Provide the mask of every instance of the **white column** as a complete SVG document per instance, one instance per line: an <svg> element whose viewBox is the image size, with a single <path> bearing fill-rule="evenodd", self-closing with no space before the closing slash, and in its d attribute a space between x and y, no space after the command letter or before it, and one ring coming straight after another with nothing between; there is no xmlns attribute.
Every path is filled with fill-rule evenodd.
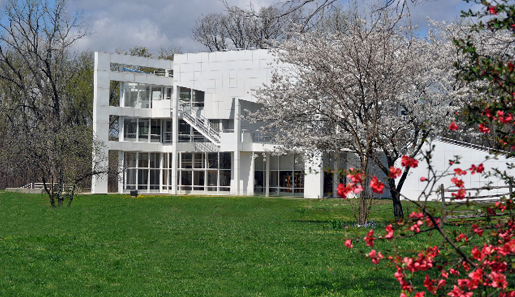
<svg viewBox="0 0 515 297"><path fill-rule="evenodd" d="M323 194L324 176L323 167L322 156L321 154L315 157L310 160L305 160L305 172L306 174L304 178L304 198L323 198Z"/></svg>
<svg viewBox="0 0 515 297"><path fill-rule="evenodd" d="M119 142L123 142L124 140L124 118L126 117L120 116L119 119Z"/></svg>
<svg viewBox="0 0 515 297"><path fill-rule="evenodd" d="M249 181L247 189L247 195L253 196L254 195L255 179L255 159L254 152L252 152L251 155L251 159L249 177Z"/></svg>
<svg viewBox="0 0 515 297"><path fill-rule="evenodd" d="M124 174L125 170L124 165L124 153L123 151L119 151L118 154L118 193L121 194L122 194L124 189L124 185L125 181L124 180Z"/></svg>
<svg viewBox="0 0 515 297"><path fill-rule="evenodd" d="M93 153L93 164L91 165L99 169L107 169L108 165L108 150L109 126L109 99L110 77L110 54L95 52L94 76L93 121L93 132L96 137L106 145L98 154ZM96 175L92 177L92 193L99 194L106 194L108 191L107 173L100 175Z"/></svg>
<svg viewBox="0 0 515 297"><path fill-rule="evenodd" d="M265 197L269 197L269 193L270 175L270 159L271 157L269 153L266 153L265 156L266 160L265 165L265 176L266 174L265 183L266 183L265 190Z"/></svg>
<svg viewBox="0 0 515 297"><path fill-rule="evenodd" d="M239 98L234 98L235 103L234 120L234 127L235 141L236 145L235 146L235 150L233 156L234 179L235 185L230 189L234 189L232 195L240 195L240 185L241 181L240 172L240 164L241 130L240 107Z"/></svg>
<svg viewBox="0 0 515 297"><path fill-rule="evenodd" d="M177 193L178 161L178 104L180 93L179 87L176 88L175 96L172 96L172 132L173 130L172 137L172 153L170 156L172 159L171 178L172 194L176 195Z"/></svg>
<svg viewBox="0 0 515 297"><path fill-rule="evenodd" d="M163 181L164 171L163 167L164 163L164 153L159 153L160 162L159 169L159 193L163 193Z"/></svg>

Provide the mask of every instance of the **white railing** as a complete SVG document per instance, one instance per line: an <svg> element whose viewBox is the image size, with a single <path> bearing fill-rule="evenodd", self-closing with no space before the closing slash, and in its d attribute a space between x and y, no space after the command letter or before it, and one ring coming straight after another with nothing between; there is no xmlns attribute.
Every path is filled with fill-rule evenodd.
<svg viewBox="0 0 515 297"><path fill-rule="evenodd" d="M19 188L28 189L44 189L44 183L29 183ZM70 185L64 185L64 188L67 190L72 188L72 186ZM58 183L54 183L53 186L56 187L58 186ZM47 183L47 187L50 187L51 184L49 183Z"/></svg>
<svg viewBox="0 0 515 297"><path fill-rule="evenodd" d="M188 104L179 103L179 112L181 117L189 124L193 127L205 137L215 144L219 146L220 144L220 133L215 129L211 126L211 124L208 119L202 116L197 114L196 110L192 109L188 102Z"/></svg>

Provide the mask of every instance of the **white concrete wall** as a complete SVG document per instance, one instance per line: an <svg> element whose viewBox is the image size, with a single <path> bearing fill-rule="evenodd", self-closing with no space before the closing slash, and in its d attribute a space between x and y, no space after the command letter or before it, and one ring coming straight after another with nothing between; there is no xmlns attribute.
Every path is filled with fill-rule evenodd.
<svg viewBox="0 0 515 297"><path fill-rule="evenodd" d="M256 100L252 95L252 91L261 87L265 82L269 82L272 74L272 55L266 50L244 50L240 51L234 51L207 53L179 54L174 56L174 81L177 85L198 90L205 91L205 102L204 117L215 119L228 119L232 117L231 110L234 108L232 98L236 97L255 102Z"/></svg>
<svg viewBox="0 0 515 297"><path fill-rule="evenodd" d="M515 159L507 159L504 157L500 157L496 160L492 159L485 161L489 155L487 152L467 147L464 147L438 141L432 141L435 148L433 155L432 165L437 174L441 175L444 171L448 169L449 161L455 159L456 155L461 156L460 163L452 166L449 172L454 173L454 168L469 169L472 164L477 165L483 163L486 170L490 170L494 168L509 172L512 176L515 175L515 170L509 170L506 163L515 163ZM420 181L420 177L428 177L428 165L424 162L419 162L419 166L411 170L410 174L403 187L401 193L411 199L417 199L428 183ZM485 186L489 181L494 186L505 186L504 182L493 176L486 178L479 174L472 175L469 173L460 177L465 183L465 188L475 188ZM453 176L447 176L438 181L437 185L443 184L446 188L452 185L450 180ZM499 193L507 193L506 189L481 192L481 195L485 195ZM423 150L427 150L430 146L426 146ZM398 166L400 168L400 160Z"/></svg>
<svg viewBox="0 0 515 297"><path fill-rule="evenodd" d="M315 158L312 160L305 160L305 165L304 188L304 198L323 198L323 187L324 183L323 164L321 158Z"/></svg>

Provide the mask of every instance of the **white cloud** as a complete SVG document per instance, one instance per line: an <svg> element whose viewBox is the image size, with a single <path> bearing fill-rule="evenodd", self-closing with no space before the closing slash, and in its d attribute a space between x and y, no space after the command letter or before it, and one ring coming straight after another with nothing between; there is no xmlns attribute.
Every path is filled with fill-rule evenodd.
<svg viewBox="0 0 515 297"><path fill-rule="evenodd" d="M90 0L86 1L80 0L70 0L70 9L83 11L83 20L91 29L92 35L76 44L78 50L107 51L113 51L118 48L126 49L138 45L143 45L154 51L162 47L178 46L182 48L184 52L193 52L205 50L202 46L194 42L191 38L191 33L196 20L203 15L213 12L220 12L224 11L223 3L218 0ZM419 25L421 34L425 33L428 16L439 21L452 21L459 16L459 10L466 8L462 0L440 0L438 1L427 1L422 4L410 7L413 24ZM253 0L252 4L257 8L266 5L270 5L277 2L276 0ZM228 0L228 4L243 7L247 7L252 3L248 0Z"/></svg>

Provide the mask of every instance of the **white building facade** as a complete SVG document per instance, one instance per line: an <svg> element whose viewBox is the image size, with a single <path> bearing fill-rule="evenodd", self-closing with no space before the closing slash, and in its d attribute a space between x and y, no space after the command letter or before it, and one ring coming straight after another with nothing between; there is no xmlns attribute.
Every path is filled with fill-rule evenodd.
<svg viewBox="0 0 515 297"><path fill-rule="evenodd" d="M323 198L323 176L320 169L320 162L313 164L294 154L274 156L267 153L275 147L261 138L258 131L259 125L242 120L240 116L245 110L256 110L258 106L252 92L270 80L272 73L272 56L265 50L246 50L225 52L185 54L176 54L173 61L152 59L100 52L95 52L93 129L97 138L107 144L105 150L118 151L119 166L121 170L118 186L118 193L127 193L133 189L142 193L259 195L272 195ZM107 193L108 188L106 176L97 176L92 180L92 193ZM120 101L116 104L110 103L113 82L119 82ZM117 137L112 137L109 123L117 116L119 131Z"/></svg>
<svg viewBox="0 0 515 297"><path fill-rule="evenodd" d="M93 128L96 138L106 144L105 151L117 151L120 171L118 193L127 193L135 189L140 193L231 195L289 196L312 198L334 196L338 183L346 181L323 171L353 167L355 157L344 152L339 159L320 158L316 160L304 160L303 156L294 154L278 156L270 154L276 144L266 142L259 133L260 124L251 124L240 117L246 110L255 111L260 107L252 92L271 80L273 57L265 50L245 50L210 53L180 54L174 55L174 61L154 59L99 52L95 54ZM441 172L447 169L448 161L456 155L461 155L465 161L462 169L467 169L470 162L480 164L488 154L476 148L441 142L437 142L434 167ZM420 176L427 176L426 165L422 164L419 168L413 170L403 186L403 193L414 200L424 190L425 184L420 182ZM94 176L92 183L92 193L108 193L108 182L106 176ZM498 180L486 180L476 175L470 177L470 187L479 187L488 181L498 184ZM496 162L490 161L484 167L496 167L502 170L507 170L506 159L502 158ZM109 126L117 118L119 135L113 135ZM119 102L109 104L114 92L119 92ZM113 82L117 82L120 88L113 89ZM389 197L389 192L385 191L383 197Z"/></svg>

